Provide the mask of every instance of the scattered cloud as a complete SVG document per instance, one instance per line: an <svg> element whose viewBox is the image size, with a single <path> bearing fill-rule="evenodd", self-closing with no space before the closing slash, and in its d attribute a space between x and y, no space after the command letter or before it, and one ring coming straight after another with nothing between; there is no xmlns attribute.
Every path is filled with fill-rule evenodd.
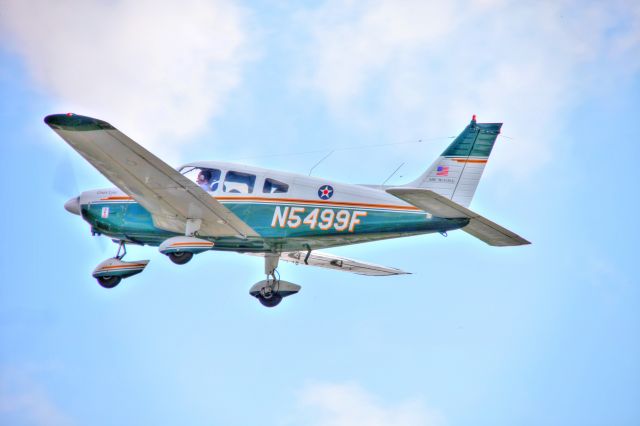
<svg viewBox="0 0 640 426"><path fill-rule="evenodd" d="M42 426L67 426L73 424L70 418L56 405L44 388L23 372L12 371L5 368L0 375L0 424L32 424Z"/></svg>
<svg viewBox="0 0 640 426"><path fill-rule="evenodd" d="M247 29L248 12L229 0L136 1L62 0L54 2L43 0L3 0L0 16L0 35L6 48L14 50L23 58L29 73L42 90L53 98L60 112L72 111L105 119L160 154L176 153L176 148L190 137L204 130L214 115L220 111L226 98L241 80L243 65L252 57Z"/></svg>
<svg viewBox="0 0 640 426"><path fill-rule="evenodd" d="M475 112L481 121L504 121L503 133L514 137L515 141L503 145L498 161L516 176L526 176L551 158L555 134L565 126L568 113L586 99L640 70L640 5L629 1L599 2L518 2L506 0L483 0L440 2L373 0L356 2L329 0L317 8L298 15L299 22L309 29L309 38L303 42L307 55L299 69L304 87L324 99L336 116L389 134L398 139L460 129Z"/></svg>
<svg viewBox="0 0 640 426"><path fill-rule="evenodd" d="M350 383L320 383L307 386L301 391L299 405L300 411L291 424L303 424L315 426L354 426L358 425L379 426L431 426L443 424L441 416L434 412L427 409L417 400L407 401L395 404L380 400L356 384Z"/></svg>

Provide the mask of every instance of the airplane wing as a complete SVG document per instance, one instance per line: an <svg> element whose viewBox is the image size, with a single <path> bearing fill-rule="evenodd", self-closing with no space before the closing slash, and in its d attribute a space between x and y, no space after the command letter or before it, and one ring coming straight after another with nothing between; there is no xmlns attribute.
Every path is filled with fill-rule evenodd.
<svg viewBox="0 0 640 426"><path fill-rule="evenodd" d="M242 238L258 235L249 226L197 185L108 123L94 118L71 114L48 115L44 121L70 145L115 185L133 198L152 214L155 226L172 232L185 233L187 219L202 220L199 234L205 236L238 236Z"/></svg>
<svg viewBox="0 0 640 426"><path fill-rule="evenodd" d="M324 268L351 272L362 275L375 276L382 276L408 274L410 273L397 269L337 256L327 253L313 250L305 264L306 251L294 251L292 252L283 252L280 256L280 260L292 263L320 267ZM245 253L256 256L264 256L264 253Z"/></svg>
<svg viewBox="0 0 640 426"><path fill-rule="evenodd" d="M527 240L499 225L468 209L456 203L449 199L430 190L418 188L390 188L385 191L419 208L436 216L446 218L469 218L470 222L462 230L492 246L513 246L531 244Z"/></svg>

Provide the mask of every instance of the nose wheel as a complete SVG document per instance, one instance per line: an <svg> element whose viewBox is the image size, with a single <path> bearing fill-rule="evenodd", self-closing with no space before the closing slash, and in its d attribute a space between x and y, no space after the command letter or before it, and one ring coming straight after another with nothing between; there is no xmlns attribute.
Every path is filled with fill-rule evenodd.
<svg viewBox="0 0 640 426"><path fill-rule="evenodd" d="M301 286L285 281L281 280L277 268L279 258L279 254L269 253L265 255L265 269L266 279L253 285L250 290L250 295L255 296L263 306L271 308L277 306L281 302L283 298L296 293L300 290Z"/></svg>
<svg viewBox="0 0 640 426"><path fill-rule="evenodd" d="M279 254L269 253L265 255L265 273L268 277L265 281L265 285L261 287L260 292L257 298L262 305L268 307L276 307L282 300L282 296L278 294L278 285L280 281L279 273L278 273L277 268L279 260Z"/></svg>
<svg viewBox="0 0 640 426"><path fill-rule="evenodd" d="M274 307L278 305L282 301L283 297L278 293L276 289L279 282L275 282L275 276L272 282L267 279L267 285L263 286L260 290L258 295L256 296L261 304L266 307Z"/></svg>

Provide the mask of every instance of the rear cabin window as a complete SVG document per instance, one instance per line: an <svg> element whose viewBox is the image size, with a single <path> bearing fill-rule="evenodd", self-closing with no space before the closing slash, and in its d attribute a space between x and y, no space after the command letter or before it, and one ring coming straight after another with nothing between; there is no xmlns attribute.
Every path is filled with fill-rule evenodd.
<svg viewBox="0 0 640 426"><path fill-rule="evenodd" d="M264 182L263 193L284 193L288 192L288 184L278 181L274 179L266 178Z"/></svg>
<svg viewBox="0 0 640 426"><path fill-rule="evenodd" d="M233 193L248 194L253 192L256 176L251 174L233 171L229 171L226 175L225 181L223 187L223 191L229 193Z"/></svg>

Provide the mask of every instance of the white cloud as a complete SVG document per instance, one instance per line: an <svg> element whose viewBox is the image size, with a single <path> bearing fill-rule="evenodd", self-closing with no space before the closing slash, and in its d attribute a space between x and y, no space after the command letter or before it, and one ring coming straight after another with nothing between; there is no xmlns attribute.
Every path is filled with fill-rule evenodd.
<svg viewBox="0 0 640 426"><path fill-rule="evenodd" d="M301 392L299 408L299 412L291 424L302 424L314 426L431 426L442 424L441 416L427 409L417 400L403 402L396 404L381 401L357 385L352 383L333 384L329 383L318 383L307 387Z"/></svg>
<svg viewBox="0 0 640 426"><path fill-rule="evenodd" d="M551 158L555 133L564 126L567 113L590 96L597 95L640 69L640 8L636 2L517 2L495 0L440 2L377 0L347 2L330 0L314 10L300 15L299 22L308 27L311 40L308 53L300 72L307 88L324 98L336 116L388 134L396 140L408 137L439 134L444 131L460 130L474 112L481 121L504 121L503 134L514 136L516 140L503 144L496 160L502 163L500 169L507 169L517 176L525 176Z"/></svg>
<svg viewBox="0 0 640 426"><path fill-rule="evenodd" d="M229 92L239 84L243 65L251 55L246 28L247 12L228 0L184 0L180 1L124 0L107 1L91 0L6 0L1 3L0 30L5 45L23 57L28 71L44 92L52 96L61 112L72 111L105 119L146 146L161 154L176 153L176 148L188 138L204 130L212 116L219 112Z"/></svg>
<svg viewBox="0 0 640 426"><path fill-rule="evenodd" d="M43 426L67 426L73 424L72 420L63 412L51 398L44 388L35 382L23 371L11 371L7 369L3 369L0 379L0 424L33 424Z"/></svg>

